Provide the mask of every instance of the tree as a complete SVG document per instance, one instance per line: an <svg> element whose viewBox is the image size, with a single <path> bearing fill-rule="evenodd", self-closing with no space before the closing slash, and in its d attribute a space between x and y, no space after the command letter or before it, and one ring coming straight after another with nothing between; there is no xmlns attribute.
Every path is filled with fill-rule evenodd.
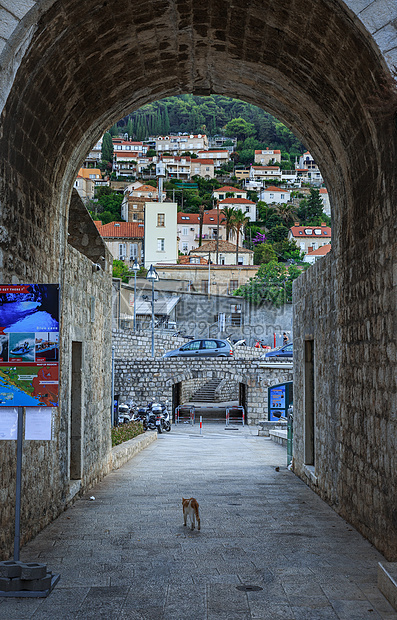
<svg viewBox="0 0 397 620"><path fill-rule="evenodd" d="M225 128L225 132L226 136L234 137L235 136L241 140L256 134L255 128L253 124L248 122L241 117L232 119L228 122Z"/></svg>
<svg viewBox="0 0 397 620"><path fill-rule="evenodd" d="M296 206L291 203L286 204L279 204L276 208L277 213L286 225L289 229L296 219L297 211Z"/></svg>
<svg viewBox="0 0 397 620"><path fill-rule="evenodd" d="M282 241L287 238L288 234L288 228L282 225L276 225L268 231L267 236L268 240L272 242L278 242Z"/></svg>
<svg viewBox="0 0 397 620"><path fill-rule="evenodd" d="M101 155L102 161L113 163L113 155L114 154L112 138L110 133L106 132L104 135L102 143Z"/></svg>
<svg viewBox="0 0 397 620"><path fill-rule="evenodd" d="M319 225L324 221L325 215L323 211L324 206L320 196L319 190L311 188L309 197L301 201L299 206L298 215L300 222L304 225Z"/></svg>
<svg viewBox="0 0 397 620"><path fill-rule="evenodd" d="M259 264L268 263L272 261L277 261L277 255L271 243L261 243L255 246L254 253L254 264L259 265Z"/></svg>
<svg viewBox="0 0 397 620"><path fill-rule="evenodd" d="M236 238L236 265L238 265L238 261L239 237L241 229L251 221L249 219L241 209L239 209L235 211L234 222L235 222Z"/></svg>
<svg viewBox="0 0 397 620"><path fill-rule="evenodd" d="M308 269L309 264L299 268L293 265L287 267L275 260L261 265L256 275L246 284L240 287L233 294L243 297L253 303L258 305L266 301L272 305L280 307L286 303L291 303L292 299L292 282L301 274L302 270Z"/></svg>
<svg viewBox="0 0 397 620"><path fill-rule="evenodd" d="M115 259L114 261L113 259L113 265L112 274L114 278L119 278L124 282L128 283L129 279L131 276L131 274L128 267L123 261Z"/></svg>
<svg viewBox="0 0 397 620"><path fill-rule="evenodd" d="M228 241L231 233L235 232L236 228L235 223L235 209L232 207L223 207L221 212L224 216L220 221L221 223L225 222L226 236L226 241Z"/></svg>
<svg viewBox="0 0 397 620"><path fill-rule="evenodd" d="M265 202L259 201L257 204L258 212L260 220L261 220L267 229L268 225L267 221L268 223L269 218L275 214L275 210L274 207L268 206Z"/></svg>
<svg viewBox="0 0 397 620"><path fill-rule="evenodd" d="M133 137L134 132L133 129L133 124L130 116L126 127L126 133L128 134L130 141Z"/></svg>

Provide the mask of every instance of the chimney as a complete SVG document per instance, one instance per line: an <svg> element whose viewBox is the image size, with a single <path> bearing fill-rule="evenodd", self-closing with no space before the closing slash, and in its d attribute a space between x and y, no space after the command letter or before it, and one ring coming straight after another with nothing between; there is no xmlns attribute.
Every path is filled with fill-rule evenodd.
<svg viewBox="0 0 397 620"><path fill-rule="evenodd" d="M326 225L326 223L322 222L321 225L321 227L325 227Z"/></svg>
<svg viewBox="0 0 397 620"><path fill-rule="evenodd" d="M295 226L297 227L300 226L299 222L295 222L294 225Z"/></svg>
<svg viewBox="0 0 397 620"><path fill-rule="evenodd" d="M308 248L308 254L312 253L313 252L313 248L314 247L310 246Z"/></svg>

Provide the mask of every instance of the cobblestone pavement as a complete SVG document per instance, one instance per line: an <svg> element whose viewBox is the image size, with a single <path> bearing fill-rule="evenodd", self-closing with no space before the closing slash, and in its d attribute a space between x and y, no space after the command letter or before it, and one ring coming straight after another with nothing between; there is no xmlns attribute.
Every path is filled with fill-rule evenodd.
<svg viewBox="0 0 397 620"><path fill-rule="evenodd" d="M112 473L22 549L21 560L46 562L50 571L61 573L61 580L47 599L0 599L0 618L9 620L33 618L40 620L76 619L189 620L235 620L256 619L279 620L328 620L397 619L397 614L378 590L376 584L377 562L384 559L375 549L285 467L286 450L265 438L256 436L256 429L225 430L223 424L205 425L200 437L198 424L174 427L122 468ZM197 498L200 504L202 530L192 532L183 526L181 496Z"/></svg>

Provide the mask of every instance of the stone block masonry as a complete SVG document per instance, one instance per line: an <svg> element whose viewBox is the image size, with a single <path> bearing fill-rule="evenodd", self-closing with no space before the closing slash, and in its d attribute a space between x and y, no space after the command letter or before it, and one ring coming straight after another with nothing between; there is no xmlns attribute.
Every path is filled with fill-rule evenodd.
<svg viewBox="0 0 397 620"><path fill-rule="evenodd" d="M292 368L266 368L261 361L218 358L210 359L157 358L153 359L144 358L127 360L115 358L115 392L120 394L121 400L132 400L139 404L145 404L156 396L172 402L172 386L177 383L199 379L204 383L213 378L225 379L235 384L242 383L246 385L246 405L247 423L255 424L262 420L267 419L267 388L276 384L292 380Z"/></svg>

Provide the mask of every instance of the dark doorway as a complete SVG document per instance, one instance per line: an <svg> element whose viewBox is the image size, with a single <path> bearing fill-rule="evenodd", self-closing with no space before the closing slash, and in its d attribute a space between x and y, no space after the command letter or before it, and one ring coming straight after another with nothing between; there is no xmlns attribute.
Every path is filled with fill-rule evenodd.
<svg viewBox="0 0 397 620"><path fill-rule="evenodd" d="M247 417L246 396L246 384L242 383L239 383L239 405L243 407L244 408L245 416L245 421L247 424Z"/></svg>
<svg viewBox="0 0 397 620"><path fill-rule="evenodd" d="M172 385L172 411L173 415L175 414L175 410L181 403L181 384L180 382Z"/></svg>

